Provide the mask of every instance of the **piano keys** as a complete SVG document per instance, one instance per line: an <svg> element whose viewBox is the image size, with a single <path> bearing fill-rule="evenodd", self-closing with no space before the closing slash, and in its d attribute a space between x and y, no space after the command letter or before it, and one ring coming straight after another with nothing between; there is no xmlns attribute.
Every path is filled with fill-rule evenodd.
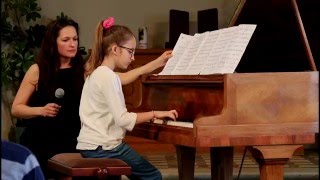
<svg viewBox="0 0 320 180"><path fill-rule="evenodd" d="M191 122L174 121L171 120L159 119L153 119L149 122L151 123L160 125L171 126L182 127L189 128L193 128L193 123Z"/></svg>

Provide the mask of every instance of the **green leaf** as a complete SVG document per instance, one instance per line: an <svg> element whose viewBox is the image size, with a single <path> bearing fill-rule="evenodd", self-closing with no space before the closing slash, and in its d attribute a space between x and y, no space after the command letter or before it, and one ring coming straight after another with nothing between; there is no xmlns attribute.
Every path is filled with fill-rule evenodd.
<svg viewBox="0 0 320 180"><path fill-rule="evenodd" d="M34 23L28 23L34 21L41 18L41 9L38 5L37 0L3 0L1 3L2 6L1 11L1 41L3 46L6 52L1 52L1 66L2 71L1 75L3 84L8 85L10 84L10 87L19 87L20 82L24 74L27 70L34 62L35 57L34 52L36 52L38 47L40 47L41 42L46 30L45 26L43 25L36 24L33 26ZM37 27L33 30L32 27Z"/></svg>
<svg viewBox="0 0 320 180"><path fill-rule="evenodd" d="M20 62L16 64L16 67L20 68L22 64L22 62Z"/></svg>

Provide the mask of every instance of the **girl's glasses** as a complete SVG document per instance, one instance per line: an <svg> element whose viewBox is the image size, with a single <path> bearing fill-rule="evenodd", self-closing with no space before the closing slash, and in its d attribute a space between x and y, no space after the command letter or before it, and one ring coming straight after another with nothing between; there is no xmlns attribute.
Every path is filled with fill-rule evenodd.
<svg viewBox="0 0 320 180"><path fill-rule="evenodd" d="M130 55L130 58L132 58L135 52L135 49L134 48L130 48L118 45L120 48L123 48L127 50Z"/></svg>

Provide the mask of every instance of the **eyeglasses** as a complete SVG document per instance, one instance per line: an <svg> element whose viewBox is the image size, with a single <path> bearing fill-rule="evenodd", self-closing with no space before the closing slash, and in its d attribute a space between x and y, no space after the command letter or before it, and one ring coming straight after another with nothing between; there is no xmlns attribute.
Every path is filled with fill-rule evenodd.
<svg viewBox="0 0 320 180"><path fill-rule="evenodd" d="M130 59L131 58L133 57L135 52L135 48L130 48L118 45L120 48L123 48L127 50L130 55Z"/></svg>

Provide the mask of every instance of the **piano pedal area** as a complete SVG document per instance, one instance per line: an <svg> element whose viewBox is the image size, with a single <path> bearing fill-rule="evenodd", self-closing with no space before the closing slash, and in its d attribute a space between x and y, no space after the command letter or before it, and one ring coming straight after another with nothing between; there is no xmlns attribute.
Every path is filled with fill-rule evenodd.
<svg viewBox="0 0 320 180"><path fill-rule="evenodd" d="M179 180L178 173L177 159L174 145L170 144L162 143L155 141L131 136L127 136L125 140L128 144L152 164L159 169L162 174L164 180ZM284 180L319 180L319 154L316 149L308 149L306 148L301 150L297 150L284 168ZM210 168L210 156L208 148L197 148L197 152L195 160L195 171L194 180L207 180L211 179ZM259 166L252 156L250 151L246 151L239 179L246 180L259 180ZM237 147L234 149L233 170L233 179L237 179L245 147ZM127 180L127 177L123 176L122 179Z"/></svg>

